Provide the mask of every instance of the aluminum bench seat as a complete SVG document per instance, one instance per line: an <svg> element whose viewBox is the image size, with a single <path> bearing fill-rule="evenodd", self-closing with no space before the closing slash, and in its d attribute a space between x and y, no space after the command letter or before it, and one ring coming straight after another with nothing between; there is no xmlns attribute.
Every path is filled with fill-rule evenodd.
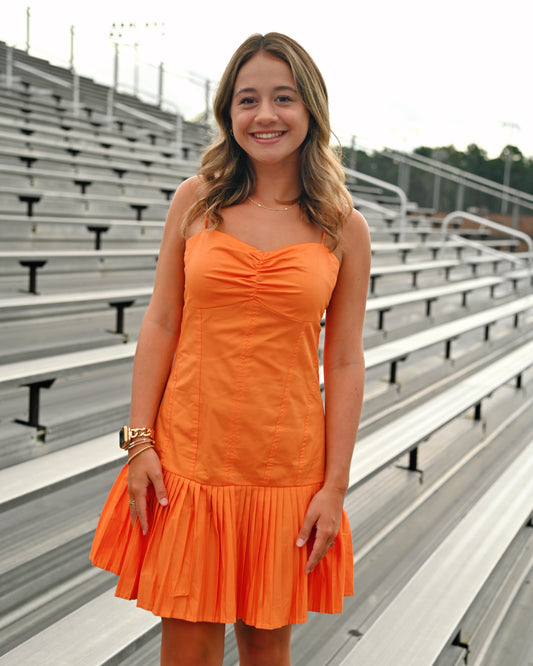
<svg viewBox="0 0 533 666"><path fill-rule="evenodd" d="M392 341L377 345L365 351L365 364L367 369L374 368L387 363L391 364L389 382L394 383L397 379L397 362L406 360L408 356L436 344L445 343L445 358L450 359L452 350L452 342L461 335L478 328L484 328L484 340L488 341L490 333L490 327L499 320L509 317L514 317L514 328L518 326L519 316L533 307L533 293L521 298L442 324L434 326L413 334ZM323 385L323 365L319 369L321 382Z"/></svg>
<svg viewBox="0 0 533 666"><path fill-rule="evenodd" d="M464 662L468 663L468 643L461 640L461 620L486 582L514 538L530 519L533 508L533 440L516 459L512 461L498 479L466 514L385 609L343 660L340 666L382 666L389 664L396 666L428 666L435 663L445 648L453 643L464 649Z"/></svg>
<svg viewBox="0 0 533 666"><path fill-rule="evenodd" d="M409 452L409 469L416 471L418 446L456 418L475 407L474 419L480 421L482 416L481 409L482 401L498 389L512 380L520 387L523 372L533 365L533 340L520 345L517 343L516 348L488 366L458 382L421 405L403 414L398 415L394 420L373 432L358 439L351 462L349 487L353 489Z"/></svg>
<svg viewBox="0 0 533 666"><path fill-rule="evenodd" d="M496 276L487 276L466 280L450 282L436 287L431 287L369 298L367 302L366 312L378 312L377 328L381 331L384 327L384 315L394 307L420 302L424 302L426 306L426 317L430 316L433 302L442 297L458 294L462 294L462 306L466 307L468 294L475 290L489 287L492 298L496 287L505 283L504 277Z"/></svg>

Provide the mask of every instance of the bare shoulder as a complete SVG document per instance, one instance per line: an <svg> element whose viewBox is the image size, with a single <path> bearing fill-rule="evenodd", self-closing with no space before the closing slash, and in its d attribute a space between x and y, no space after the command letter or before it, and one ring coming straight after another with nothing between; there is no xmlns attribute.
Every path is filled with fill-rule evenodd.
<svg viewBox="0 0 533 666"><path fill-rule="evenodd" d="M201 178L198 176L192 176L181 183L176 190L173 197L171 207L182 208L187 209L194 204L198 197L200 188L202 184Z"/></svg>
<svg viewBox="0 0 533 666"><path fill-rule="evenodd" d="M371 249L370 244L370 234L368 224L366 220L362 214L353 208L342 228L342 233L338 248L339 257L342 265L344 262L354 260L365 265L367 260L369 261Z"/></svg>
<svg viewBox="0 0 533 666"><path fill-rule="evenodd" d="M368 224L365 217L358 211L353 208L351 212L343 226L341 244L343 251L353 251L357 246L364 250L370 245L370 236Z"/></svg>
<svg viewBox="0 0 533 666"><path fill-rule="evenodd" d="M178 187L177 192L179 191L181 194L191 196L192 198L196 198L199 190L202 185L202 179L199 175L195 175L184 180Z"/></svg>
<svg viewBox="0 0 533 666"><path fill-rule="evenodd" d="M201 184L201 180L198 176L194 176L185 180L179 185L174 194L167 214L166 223L166 228L167 234L170 233L181 235L181 228L183 220L187 212L191 207L197 201Z"/></svg>

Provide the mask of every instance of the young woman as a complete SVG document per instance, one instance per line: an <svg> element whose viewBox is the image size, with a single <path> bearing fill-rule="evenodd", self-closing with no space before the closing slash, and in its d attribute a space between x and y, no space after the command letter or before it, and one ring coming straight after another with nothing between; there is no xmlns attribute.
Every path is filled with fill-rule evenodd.
<svg viewBox="0 0 533 666"><path fill-rule="evenodd" d="M279 33L250 36L234 54L221 80L214 107L221 134L205 155L198 175L179 186L170 207L159 257L153 295L141 327L134 366L130 426L122 432L130 463L121 471L103 510L91 553L93 564L119 574L117 593L162 617L162 666L221 666L223 659L225 623L234 623L242 666L289 666L291 624L306 622L307 610L340 613L343 597L353 593L352 539L343 504L362 403L364 376L362 333L370 266L370 244L367 223L352 207L337 158L329 148L330 130L326 86L314 62L297 42ZM318 375L318 344L324 310L327 321L323 356L326 403L322 402Z"/></svg>

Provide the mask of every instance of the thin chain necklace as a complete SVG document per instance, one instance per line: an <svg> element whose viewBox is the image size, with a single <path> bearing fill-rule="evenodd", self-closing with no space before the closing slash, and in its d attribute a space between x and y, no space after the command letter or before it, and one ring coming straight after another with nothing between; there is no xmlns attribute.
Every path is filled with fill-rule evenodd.
<svg viewBox="0 0 533 666"><path fill-rule="evenodd" d="M297 202L294 203L289 206L281 208L272 208L260 203L256 201L250 197L248 197L248 199L251 203L260 208L263 208L271 211L278 212L284 212L295 206Z"/></svg>

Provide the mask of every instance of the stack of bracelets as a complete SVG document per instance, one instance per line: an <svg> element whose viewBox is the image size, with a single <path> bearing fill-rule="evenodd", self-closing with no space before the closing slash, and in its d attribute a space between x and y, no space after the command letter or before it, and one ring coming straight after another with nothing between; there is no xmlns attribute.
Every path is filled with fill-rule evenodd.
<svg viewBox="0 0 533 666"><path fill-rule="evenodd" d="M134 452L128 459L128 464L130 464L132 460L143 452L155 446L155 434L153 428L131 428L125 425L121 430L119 444L121 449L128 451L128 452L139 446L144 445L140 450Z"/></svg>

